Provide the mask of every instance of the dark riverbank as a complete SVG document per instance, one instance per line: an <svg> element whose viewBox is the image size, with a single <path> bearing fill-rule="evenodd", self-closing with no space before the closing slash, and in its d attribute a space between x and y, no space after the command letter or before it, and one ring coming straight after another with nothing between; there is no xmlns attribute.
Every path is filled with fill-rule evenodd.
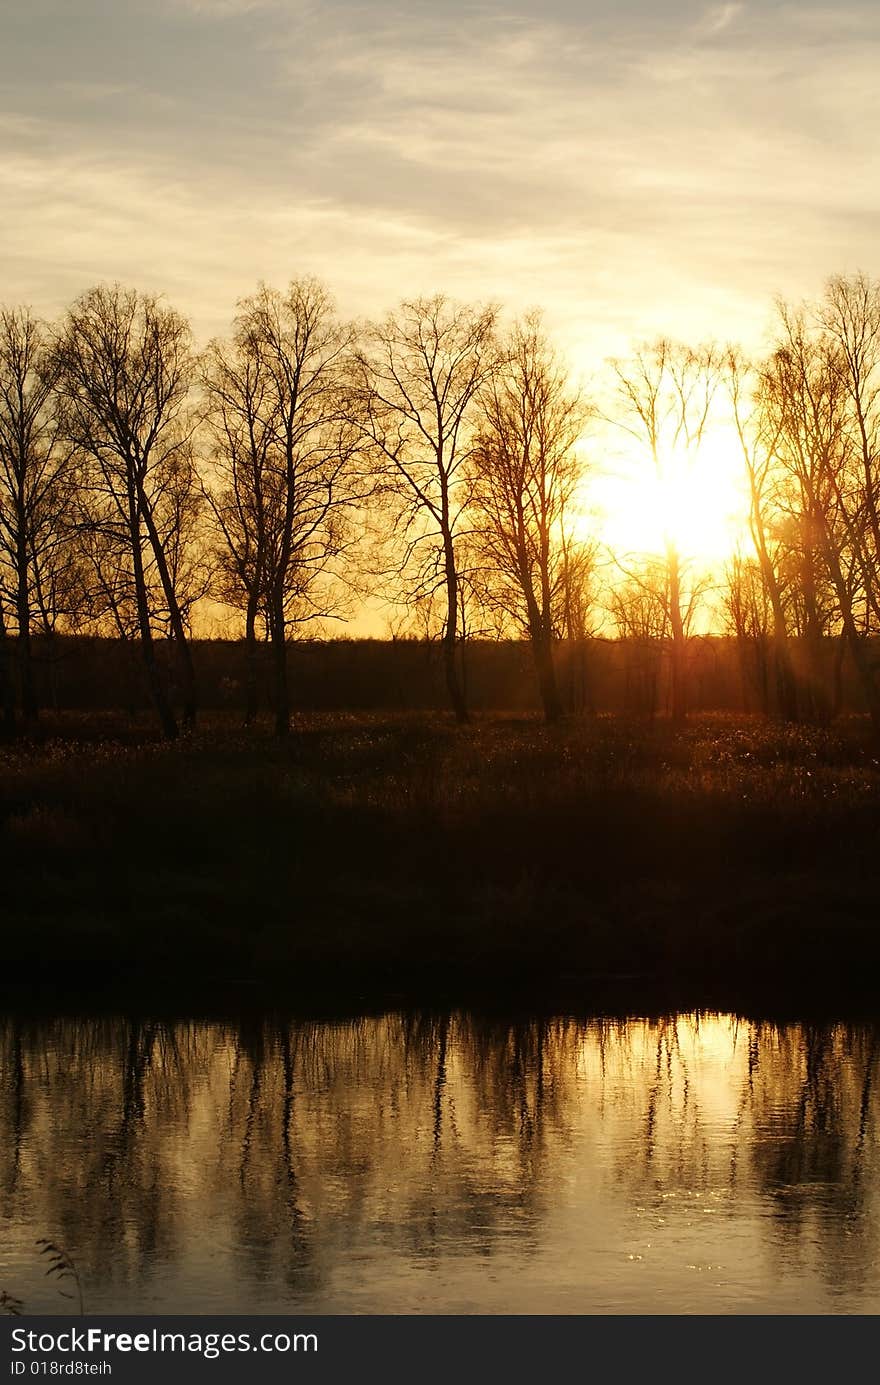
<svg viewBox="0 0 880 1385"><path fill-rule="evenodd" d="M441 717L339 716L309 716L284 747L261 730L248 735L218 723L171 748L108 722L59 722L42 742L3 749L0 786L4 983L15 988L36 975L57 996L89 989L168 997L202 991L354 1000L372 1003L546 998L546 1003L661 1006L742 1004L770 1008L867 1003L880 950L880 766L861 719L850 719L831 731L794 730L745 719L697 717L683 730L604 718L573 722L553 732L529 719L482 719L462 731Z"/></svg>

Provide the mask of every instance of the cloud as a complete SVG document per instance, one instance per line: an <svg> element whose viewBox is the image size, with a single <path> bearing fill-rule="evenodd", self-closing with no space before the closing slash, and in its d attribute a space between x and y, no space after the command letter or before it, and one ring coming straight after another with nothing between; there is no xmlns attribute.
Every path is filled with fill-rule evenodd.
<svg viewBox="0 0 880 1385"><path fill-rule="evenodd" d="M696 33L698 37L714 37L728 29L739 17L743 13L745 6L740 3L724 3L707 9L696 27Z"/></svg>
<svg viewBox="0 0 880 1385"><path fill-rule="evenodd" d="M282 0L166 0L166 6L208 18L225 18L252 14L257 11L277 9ZM291 5L296 0L290 0Z"/></svg>
<svg viewBox="0 0 880 1385"><path fill-rule="evenodd" d="M163 12L119 0L118 28L71 29L65 61L44 54L31 75L24 40L0 64L7 94L0 112L0 173L5 191L0 232L0 298L27 297L50 312L94 278L116 276L165 288L196 317L200 332L220 331L237 297L262 276L279 281L303 269L326 276L348 310L373 313L404 294L441 287L463 296L501 298L516 308L546 302L549 317L586 358L621 349L627 334L757 335L771 292L811 293L831 269L873 265L873 221L880 209L880 158L870 143L880 34L875 10L760 10L727 4L707 10L698 36L683 12L607 12L601 24L549 5L542 16L426 6L268 5L248 11L250 0L177 0ZM235 25L192 22L202 16L235 18ZM723 44L699 41L723 33Z"/></svg>

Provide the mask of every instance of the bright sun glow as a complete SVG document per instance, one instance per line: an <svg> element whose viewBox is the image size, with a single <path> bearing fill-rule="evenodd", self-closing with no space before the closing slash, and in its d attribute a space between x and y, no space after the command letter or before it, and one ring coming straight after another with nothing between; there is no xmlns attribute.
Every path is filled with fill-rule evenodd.
<svg viewBox="0 0 880 1385"><path fill-rule="evenodd" d="M676 547L682 560L706 569L722 568L738 548L748 544L747 508L736 436L718 431L696 459L675 455L665 457L658 472L642 454L623 454L606 470L595 473L589 487L589 501L601 542L621 559L661 557L669 541Z"/></svg>

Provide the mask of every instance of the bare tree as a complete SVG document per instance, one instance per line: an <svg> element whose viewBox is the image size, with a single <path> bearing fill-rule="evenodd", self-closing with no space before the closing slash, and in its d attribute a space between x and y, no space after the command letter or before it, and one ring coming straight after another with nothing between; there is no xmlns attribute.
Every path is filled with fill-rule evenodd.
<svg viewBox="0 0 880 1385"><path fill-rule="evenodd" d="M724 378L730 401L733 421L740 448L749 501L749 530L755 552L764 593L772 614L772 653L776 704L784 719L796 722L798 715L797 689L790 648L784 584L780 568L780 542L774 535L774 512L778 510L778 464L776 455L779 421L761 385L760 375L738 351L731 348L725 353ZM729 609L738 632L745 617L746 582L748 588L748 604L756 616L758 599L750 567L737 557L732 568L729 593L734 605Z"/></svg>
<svg viewBox="0 0 880 1385"><path fill-rule="evenodd" d="M827 578L840 606L840 623L845 635L835 660L835 705L839 700L843 649L848 646L856 663L869 705L874 697L868 686L877 683L877 671L868 652L867 637L880 633L880 284L861 272L850 276L833 276L827 283L822 301L800 317L802 332L810 324L814 348L821 345L830 369L836 372L843 399L845 440L834 490L840 548L838 556L844 596L840 597L835 563L826 564ZM848 638L846 608L851 608L862 641L856 651L852 629ZM793 315L783 310L783 323Z"/></svg>
<svg viewBox="0 0 880 1385"><path fill-rule="evenodd" d="M284 294L264 285L240 305L232 344L211 346L204 364L208 424L212 432L214 470L206 489L219 536L221 598L244 609L249 658L248 717L254 716L256 689L256 626L261 619L272 644L276 733L286 735L291 727L286 644L289 628L298 623L340 615L347 591L340 564L356 538L353 510L365 492L354 465L358 432L351 421L345 368L351 347L351 330L339 322L327 290L313 278L293 281Z"/></svg>
<svg viewBox="0 0 880 1385"><path fill-rule="evenodd" d="M696 350L661 339L651 347L638 350L629 363L613 362L622 410L612 419L639 443L662 486L672 469L677 465L692 467L700 455L710 422L710 410L719 379L720 359L712 346ZM689 594L682 576L685 559L670 528L664 537L666 575L665 586L671 641L672 718L676 721L684 720L687 702L686 675L687 640L686 614L693 601L693 588Z"/></svg>
<svg viewBox="0 0 880 1385"><path fill-rule="evenodd" d="M597 622L595 618L597 599L596 573L599 561L599 545L597 540L581 538L569 530L564 515L561 530L561 582L562 588L561 635L568 641L585 641L595 633Z"/></svg>
<svg viewBox="0 0 880 1385"><path fill-rule="evenodd" d="M99 635L134 642L138 637L138 605L135 590L130 547L112 519L93 497L83 494L80 499L78 510L79 550L83 562L84 625ZM156 606L151 591L148 603L151 610Z"/></svg>
<svg viewBox="0 0 880 1385"><path fill-rule="evenodd" d="M846 400L852 462L847 489L840 498L847 515L847 535L856 548L868 619L873 628L880 628L880 284L862 273L850 277L836 276L828 281L824 300L815 313L821 330L836 346L830 358L838 370Z"/></svg>
<svg viewBox="0 0 880 1385"><path fill-rule="evenodd" d="M668 590L668 572L665 563L649 560L622 581L614 582L608 594L608 610L616 633L626 649L626 672L636 710L653 716L657 709L661 665L664 649L668 647L670 630Z"/></svg>
<svg viewBox="0 0 880 1385"><path fill-rule="evenodd" d="M771 707L770 684L772 609L767 586L758 560L737 551L726 566L723 594L723 609L728 627L736 639L740 660L746 704L749 700L749 687L755 685L761 710L766 713Z"/></svg>
<svg viewBox="0 0 880 1385"><path fill-rule="evenodd" d="M26 723L37 719L38 703L33 667L31 633L35 619L47 632L53 629L60 607L70 605L74 592L68 581L72 561L70 519L75 497L69 451L60 440L53 395L54 375L44 327L27 309L0 309L0 587L15 616L18 672L22 712Z"/></svg>
<svg viewBox="0 0 880 1385"><path fill-rule="evenodd" d="M459 549L468 499L467 465L472 453L475 398L496 369L495 308L456 305L439 295L403 303L398 311L365 331L365 344L354 356L356 417L385 491L395 502L404 547L398 571L406 579L408 595L414 601L442 591L444 610L442 645L447 690L457 721L467 720L467 707L455 659L461 608Z"/></svg>
<svg viewBox="0 0 880 1385"><path fill-rule="evenodd" d="M3 734L9 738L15 734L16 715L15 710L15 691L13 677L12 661L7 616L0 603L0 704L2 704L2 720Z"/></svg>
<svg viewBox="0 0 880 1385"><path fill-rule="evenodd" d="M195 678L187 632L189 609L202 590L190 545L198 508L198 488L192 452L188 401L193 373L190 330L186 320L156 297L116 286L92 288L70 308L55 347L55 366L66 434L76 450L82 466L84 496L83 517L88 527L99 529L116 567L129 568L138 629L151 693L166 737L177 735L177 725L157 661L154 632L155 622L165 620L177 653L182 685L184 723L191 728L196 718Z"/></svg>
<svg viewBox="0 0 880 1385"><path fill-rule="evenodd" d="M272 503L271 456L279 424L277 400L257 342L243 324L239 324L231 347L212 341L203 359L203 381L206 397L206 419L211 439L212 469L203 486L215 522L216 542L215 592L221 602L234 608L244 607L247 675L245 721L250 725L256 715L258 694L257 627L260 616L266 617L270 512L276 511Z"/></svg>
<svg viewBox="0 0 880 1385"><path fill-rule="evenodd" d="M870 630L870 561L865 547L870 540L870 521L862 487L857 482L863 466L854 442L846 368L839 343L827 332L811 332L806 314L779 304L780 333L777 347L765 370L765 385L778 427L776 451L791 480L796 499L803 557L799 596L805 604L807 644L813 659L814 681L819 682L823 631L820 585L825 574L836 599L840 626L855 665L876 734L880 737L880 692L866 637Z"/></svg>
<svg viewBox="0 0 880 1385"><path fill-rule="evenodd" d="M562 714L553 647L573 621L583 559L566 525L586 468L577 447L590 412L579 394L570 388L566 374L542 330L539 315L533 314L515 326L504 349L502 366L480 394L481 421L471 463L473 521L484 580L485 600L498 607L530 639L546 721L555 722Z"/></svg>

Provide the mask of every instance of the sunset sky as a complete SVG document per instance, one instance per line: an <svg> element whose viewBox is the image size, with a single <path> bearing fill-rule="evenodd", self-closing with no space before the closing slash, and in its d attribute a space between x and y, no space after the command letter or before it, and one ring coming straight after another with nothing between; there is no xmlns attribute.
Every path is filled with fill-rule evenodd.
<svg viewBox="0 0 880 1385"><path fill-rule="evenodd" d="M29 302L48 315L97 278L115 278L163 290L193 317L200 338L224 328L236 299L262 276L278 283L301 271L325 276L347 313L373 314L404 295L441 288L456 296L499 299L514 308L543 303L550 322L585 366L661 329L676 335L760 339L771 294L814 294L830 270L875 269L880 153L875 138L880 12L873 0L858 5L702 4L650 0L446 3L324 0L31 0L5 9L0 28L1 300Z"/></svg>
<svg viewBox="0 0 880 1385"><path fill-rule="evenodd" d="M873 0L845 6L631 0L392 4L385 0L32 0L5 14L0 31L0 151L4 212L0 228L0 302L27 302L50 318L87 286L104 278L162 291L192 318L198 340L226 331L237 300L262 278L279 285L306 272L325 278L345 316L377 315L404 297L441 290L457 298L498 301L514 313L540 304L577 377L601 397L603 362L662 332L692 342L710 338L761 347L776 292L795 299L818 294L829 272L876 271L880 152L875 139L880 10ZM709 473L657 498L644 485L643 459L611 461L607 444L584 502L584 529L619 551L656 549L670 527L686 554L722 560L745 532L739 461L731 436L714 447Z"/></svg>

